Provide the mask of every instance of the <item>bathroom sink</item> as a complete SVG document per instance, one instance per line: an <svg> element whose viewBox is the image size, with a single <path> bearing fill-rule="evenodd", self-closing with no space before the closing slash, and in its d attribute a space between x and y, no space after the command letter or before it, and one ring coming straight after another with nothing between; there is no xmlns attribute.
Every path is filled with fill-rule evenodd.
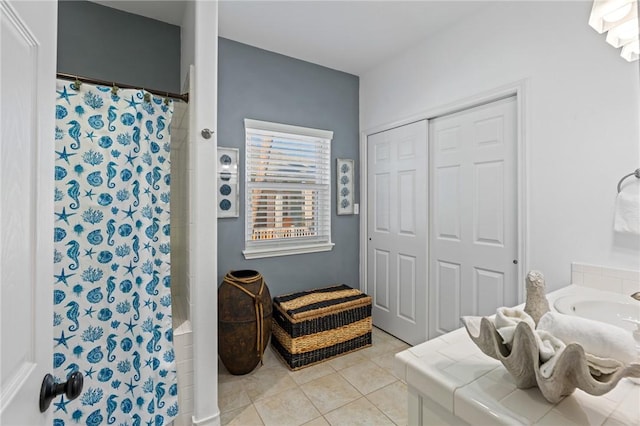
<svg viewBox="0 0 640 426"><path fill-rule="evenodd" d="M604 295L598 295L598 297L581 295L570 295L558 298L554 303L555 309L560 313L582 317L607 323L632 331L640 327L640 301L633 300L631 297L618 294L612 293Z"/></svg>

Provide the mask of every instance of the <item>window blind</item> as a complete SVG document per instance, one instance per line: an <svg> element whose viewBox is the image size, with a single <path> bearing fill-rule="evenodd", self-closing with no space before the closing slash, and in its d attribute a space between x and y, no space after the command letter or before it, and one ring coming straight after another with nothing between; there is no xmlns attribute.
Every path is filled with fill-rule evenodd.
<svg viewBox="0 0 640 426"><path fill-rule="evenodd" d="M246 137L245 167L246 179L246 250L256 249L268 252L286 251L293 247L306 247L312 249L280 253L285 254L312 251L314 245L331 244L331 210L330 147L332 132L249 120L245 120Z"/></svg>

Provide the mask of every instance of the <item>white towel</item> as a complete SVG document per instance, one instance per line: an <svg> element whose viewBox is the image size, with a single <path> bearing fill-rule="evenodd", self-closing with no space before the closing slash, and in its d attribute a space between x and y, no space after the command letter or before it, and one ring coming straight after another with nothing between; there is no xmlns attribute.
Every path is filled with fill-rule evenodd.
<svg viewBox="0 0 640 426"><path fill-rule="evenodd" d="M614 372L620 368L624 367L623 363L614 359L608 358L603 358L587 353L585 353L587 364L590 368L590 371L593 376L599 376L603 374L610 374Z"/></svg>
<svg viewBox="0 0 640 426"><path fill-rule="evenodd" d="M535 323L530 315L521 310L512 308L501 307L496 310L495 325L496 329L502 338L504 344L510 345L512 341L516 326L521 322L525 322L530 326L532 330L535 330Z"/></svg>
<svg viewBox="0 0 640 426"><path fill-rule="evenodd" d="M548 312L539 319L538 330L545 330L566 344L577 343L582 346L585 352L599 358L616 360L624 364L636 362L638 355L635 348L635 341L631 334L625 330L608 324L575 316L566 315L554 312ZM611 368L614 366L606 364L602 366Z"/></svg>
<svg viewBox="0 0 640 426"><path fill-rule="evenodd" d="M536 330L535 332L540 350L540 359L542 362L540 369L541 375L545 378L549 378L552 374L559 356L564 350L566 346L562 341L544 330Z"/></svg>
<svg viewBox="0 0 640 426"><path fill-rule="evenodd" d="M556 338L551 334L545 331L535 329L535 323L532 317L523 311L518 309L501 307L497 309L494 322L497 331L503 339L503 343L510 347L512 343L516 327L521 322L525 322L532 330L538 346L541 364L540 369L542 376L546 378L550 377L552 373L558 358L566 346L562 341Z"/></svg>
<svg viewBox="0 0 640 426"><path fill-rule="evenodd" d="M640 235L640 185L634 182L632 185L628 185L629 187L624 189L617 195L615 207L614 230L618 232Z"/></svg>

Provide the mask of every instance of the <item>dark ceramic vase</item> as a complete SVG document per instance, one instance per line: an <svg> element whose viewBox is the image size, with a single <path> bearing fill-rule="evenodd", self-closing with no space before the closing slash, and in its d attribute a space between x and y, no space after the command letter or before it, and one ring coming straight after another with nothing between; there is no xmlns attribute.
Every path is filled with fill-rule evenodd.
<svg viewBox="0 0 640 426"><path fill-rule="evenodd" d="M240 270L227 273L218 290L218 312L219 316L218 345L219 355L224 365L231 374L238 375L246 374L252 371L261 360L268 343L271 332L272 302L269 290L262 276L259 272L251 270Z"/></svg>

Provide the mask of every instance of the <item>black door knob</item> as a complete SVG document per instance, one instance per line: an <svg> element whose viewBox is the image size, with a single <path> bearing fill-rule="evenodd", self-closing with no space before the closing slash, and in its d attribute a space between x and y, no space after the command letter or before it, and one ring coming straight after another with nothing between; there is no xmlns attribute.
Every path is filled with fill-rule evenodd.
<svg viewBox="0 0 640 426"><path fill-rule="evenodd" d="M83 374L77 371L70 374L67 381L64 383L55 384L52 374L46 374L42 382L39 403L40 412L45 412L48 408L52 400L58 395L65 394L68 400L73 400L79 396L83 387Z"/></svg>

